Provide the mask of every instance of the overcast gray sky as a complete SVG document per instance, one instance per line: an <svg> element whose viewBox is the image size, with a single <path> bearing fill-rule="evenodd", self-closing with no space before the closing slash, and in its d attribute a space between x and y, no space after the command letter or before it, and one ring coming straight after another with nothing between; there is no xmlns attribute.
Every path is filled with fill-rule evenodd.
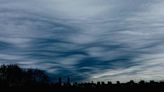
<svg viewBox="0 0 164 92"><path fill-rule="evenodd" d="M106 81L110 80L114 81L118 80L123 81L127 81L130 79L138 80L142 79L149 80L155 79L156 80L164 80L164 72L162 71L164 66L164 0L0 0L0 64L6 64L15 63L19 64L23 67L28 67L44 69L55 76L72 76L75 80L86 81L90 80L99 81L97 80Z"/></svg>

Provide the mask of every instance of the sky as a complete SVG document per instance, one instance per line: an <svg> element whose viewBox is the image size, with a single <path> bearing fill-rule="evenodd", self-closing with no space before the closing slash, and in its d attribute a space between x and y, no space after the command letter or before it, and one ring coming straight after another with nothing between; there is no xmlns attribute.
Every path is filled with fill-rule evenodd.
<svg viewBox="0 0 164 92"><path fill-rule="evenodd" d="M36 68L44 70L52 76L56 77L60 76L64 77L69 76L76 81L118 81L125 82L131 80L139 81L140 80L164 80L164 15L164 0L0 0L0 64L16 64L26 68Z"/></svg>

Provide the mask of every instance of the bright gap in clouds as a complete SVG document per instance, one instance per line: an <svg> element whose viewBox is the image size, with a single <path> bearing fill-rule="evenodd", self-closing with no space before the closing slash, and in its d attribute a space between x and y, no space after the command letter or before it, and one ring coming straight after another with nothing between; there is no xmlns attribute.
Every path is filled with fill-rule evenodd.
<svg viewBox="0 0 164 92"><path fill-rule="evenodd" d="M47 9L52 10L58 11L58 13L62 15L64 14L65 16L62 17L68 18L70 17L72 19L78 19L76 20L91 18L98 15L103 13L107 10L111 9L112 7L110 4L109 6L106 2L108 1L102 1L104 2L97 0L89 0L85 1L79 0L66 0L68 1L64 0L49 0L48 2L46 1L44 1L45 3L47 2L48 5L49 6L45 6Z"/></svg>

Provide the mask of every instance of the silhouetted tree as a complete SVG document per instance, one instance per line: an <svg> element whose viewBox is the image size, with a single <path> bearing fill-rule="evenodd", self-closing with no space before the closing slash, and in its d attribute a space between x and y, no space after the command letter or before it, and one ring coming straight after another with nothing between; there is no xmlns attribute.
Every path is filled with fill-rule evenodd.
<svg viewBox="0 0 164 92"><path fill-rule="evenodd" d="M37 69L21 69L18 65L12 64L14 65L4 65L0 66L0 84L1 84L0 86L7 86L11 87L18 86L30 86L36 84L43 84L48 83L48 76L44 73L45 72Z"/></svg>
<svg viewBox="0 0 164 92"><path fill-rule="evenodd" d="M63 83L65 82L62 83L62 78L60 77L58 78L58 82L56 83L49 83L49 81L48 77L44 71L37 69L23 69L18 66L18 65L13 64L11 65L1 65L0 68L0 87L1 89L6 87L13 88L11 87L18 88L16 87L21 88L37 88L40 90L42 90L38 92L44 91L41 89L45 89L46 88L53 91L47 91L45 90L47 92L65 92L72 91L72 89L77 91L73 91L75 92L78 92L82 90L85 92L88 91L93 91L95 92L99 90L100 88L100 92L104 89L109 91L112 90L112 91L114 90L118 91L119 90L127 92L130 90L130 92L138 90L143 91L143 89L163 89L164 91L164 82L156 82L152 80L150 82L146 82L143 80L137 83L134 82L136 81L130 80L129 82L125 83L120 83L120 81L118 81L115 83L110 82L110 80L106 85L106 83L102 81L95 83L92 81L93 82L88 82L78 83L76 82L72 84L70 80L70 77L67 78L67 82ZM66 91L62 91L65 90L66 88ZM145 92L147 92L146 90Z"/></svg>

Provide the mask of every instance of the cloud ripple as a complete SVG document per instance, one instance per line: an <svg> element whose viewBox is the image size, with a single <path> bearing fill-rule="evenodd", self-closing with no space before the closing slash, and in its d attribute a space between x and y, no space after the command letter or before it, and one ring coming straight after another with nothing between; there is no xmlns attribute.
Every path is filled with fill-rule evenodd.
<svg viewBox="0 0 164 92"><path fill-rule="evenodd" d="M117 81L115 80L126 81L133 79L138 80L142 79L149 80L154 79L159 80L163 80L163 71L162 73L163 66L163 38L164 32L162 31L164 27L163 12L163 6L164 2L161 0L153 1L155 0L124 0L124 2L121 0L101 0L103 1L95 0L90 0L86 1L80 0L75 1L71 0L66 1L62 0L49 0L45 1L41 0L17 0L13 1L9 0L0 0L0 51L0 64L17 63L24 67L30 67L44 69L53 76L70 76L79 81L102 80L106 81L110 80Z"/></svg>

